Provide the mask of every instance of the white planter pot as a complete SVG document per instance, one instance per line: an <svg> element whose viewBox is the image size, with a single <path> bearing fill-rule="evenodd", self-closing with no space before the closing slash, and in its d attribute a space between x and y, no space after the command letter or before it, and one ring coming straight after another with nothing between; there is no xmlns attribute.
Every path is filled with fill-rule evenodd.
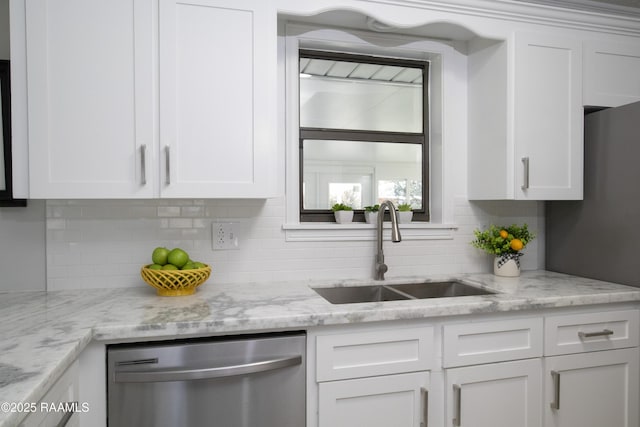
<svg viewBox="0 0 640 427"><path fill-rule="evenodd" d="M336 222L340 224L347 223L351 223L353 219L354 212L352 211L335 211L334 214Z"/></svg>
<svg viewBox="0 0 640 427"><path fill-rule="evenodd" d="M378 212L373 212L365 211L364 214L366 223L376 223L378 218Z"/></svg>
<svg viewBox="0 0 640 427"><path fill-rule="evenodd" d="M411 223L412 219L413 213L412 211L399 211L397 212L398 216L398 219L399 223L404 224Z"/></svg>
<svg viewBox="0 0 640 427"><path fill-rule="evenodd" d="M494 273L496 276L507 277L518 277L520 274L520 270L519 261L515 258L511 258L501 261L501 257L496 256L494 259Z"/></svg>

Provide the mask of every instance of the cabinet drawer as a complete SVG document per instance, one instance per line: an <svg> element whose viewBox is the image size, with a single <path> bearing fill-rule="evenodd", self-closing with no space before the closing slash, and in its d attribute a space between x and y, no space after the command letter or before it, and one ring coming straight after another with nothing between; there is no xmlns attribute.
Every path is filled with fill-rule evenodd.
<svg viewBox="0 0 640 427"><path fill-rule="evenodd" d="M488 363L537 357L541 357L543 350L543 323L542 318L528 318L511 320L445 325L443 329L444 345L443 366L448 367Z"/></svg>
<svg viewBox="0 0 640 427"><path fill-rule="evenodd" d="M316 378L318 382L341 379L354 378L427 370L433 366L434 356L434 331L432 327L381 330L369 332L318 336L316 340Z"/></svg>
<svg viewBox="0 0 640 427"><path fill-rule="evenodd" d="M545 322L545 355L556 355L633 347L638 346L639 334L639 311L635 310L603 312L546 317Z"/></svg>

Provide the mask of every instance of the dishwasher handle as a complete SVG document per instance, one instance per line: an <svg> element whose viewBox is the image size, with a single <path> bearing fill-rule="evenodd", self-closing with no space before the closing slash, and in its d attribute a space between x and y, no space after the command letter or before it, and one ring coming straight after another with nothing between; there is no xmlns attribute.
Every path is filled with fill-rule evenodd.
<svg viewBox="0 0 640 427"><path fill-rule="evenodd" d="M302 364L302 355L296 355L296 356L280 358L237 365L224 366L220 367L195 369L165 369L141 371L133 371L115 372L114 379L115 383L135 383L158 382L181 381L211 379L250 374L280 369L288 367Z"/></svg>

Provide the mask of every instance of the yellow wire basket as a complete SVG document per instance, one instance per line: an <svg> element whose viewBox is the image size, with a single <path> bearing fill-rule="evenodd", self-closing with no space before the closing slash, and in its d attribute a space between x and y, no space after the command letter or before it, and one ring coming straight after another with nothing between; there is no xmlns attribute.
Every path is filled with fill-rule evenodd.
<svg viewBox="0 0 640 427"><path fill-rule="evenodd" d="M141 267L141 276L146 283L156 289L158 295L165 296L179 296L190 295L195 293L197 287L206 281L209 277L211 273L211 267L205 264L205 266L197 269L183 270L156 270L150 269L146 266Z"/></svg>

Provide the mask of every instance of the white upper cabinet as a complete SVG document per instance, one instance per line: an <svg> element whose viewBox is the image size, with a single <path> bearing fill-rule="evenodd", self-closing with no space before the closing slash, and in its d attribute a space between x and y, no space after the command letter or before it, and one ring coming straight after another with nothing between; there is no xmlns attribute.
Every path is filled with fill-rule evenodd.
<svg viewBox="0 0 640 427"><path fill-rule="evenodd" d="M469 199L511 199L534 200L582 199L583 169L582 48L579 40L558 35L531 33L516 33L512 39L505 42L475 44L469 55Z"/></svg>
<svg viewBox="0 0 640 427"><path fill-rule="evenodd" d="M168 197L263 197L271 192L275 180L271 178L277 163L274 141L276 112L276 15L267 2L262 1L160 0L160 111L161 195Z"/></svg>
<svg viewBox="0 0 640 427"><path fill-rule="evenodd" d="M585 106L615 107L638 101L640 101L640 44L587 40L584 44L584 81L583 102Z"/></svg>
<svg viewBox="0 0 640 427"><path fill-rule="evenodd" d="M29 147L29 198L151 197L154 168L151 162L153 155L153 95L151 2L126 0L101 1L97 0L68 0L53 2L42 0L28 0L26 4L26 23Z"/></svg>
<svg viewBox="0 0 640 427"><path fill-rule="evenodd" d="M212 0L179 2L166 0L65 0L54 2L26 1L27 67L29 142L29 186L31 198L148 198L152 197L191 198L260 198L274 195L276 154L275 143L276 13L261 1L222 1Z"/></svg>

